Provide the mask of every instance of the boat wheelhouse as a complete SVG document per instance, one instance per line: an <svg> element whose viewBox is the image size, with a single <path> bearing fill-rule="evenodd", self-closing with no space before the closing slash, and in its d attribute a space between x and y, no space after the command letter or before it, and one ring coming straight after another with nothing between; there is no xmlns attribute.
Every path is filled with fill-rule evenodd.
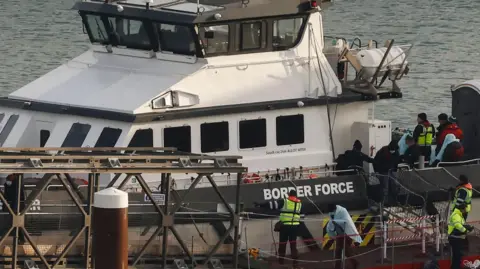
<svg viewBox="0 0 480 269"><path fill-rule="evenodd" d="M4 111L0 143L3 147L153 147L174 147L185 152L243 156L243 162L250 170L269 175L287 167L300 170L332 164L337 154L351 147L355 139L361 139L367 150L372 146L380 149L390 138L390 122L372 121L373 100L402 97L396 81L408 72L408 47L394 46L391 40L383 47L353 48L340 38L335 38L332 46L324 40L321 10L316 1L302 0L269 0L229 1L219 4L214 1L148 1L130 0L109 2L90 0L76 3L74 7L78 11L92 45L90 50L0 100ZM184 188L191 182L187 174L184 181L177 179L177 187ZM382 86L387 78L393 82L393 86L384 91ZM229 184L227 176L218 184ZM375 128L376 138L369 138ZM101 179L105 185L110 179Z"/></svg>

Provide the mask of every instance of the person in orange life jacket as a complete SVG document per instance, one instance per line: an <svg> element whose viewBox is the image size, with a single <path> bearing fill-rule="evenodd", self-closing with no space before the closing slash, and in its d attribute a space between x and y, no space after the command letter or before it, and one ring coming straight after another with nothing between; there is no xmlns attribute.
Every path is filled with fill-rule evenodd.
<svg viewBox="0 0 480 269"><path fill-rule="evenodd" d="M414 168L414 163L418 161L420 156L422 153L419 145L416 144L414 138L410 136L407 136L405 141L408 147L404 154L404 155L401 156L401 161L408 164L410 168Z"/></svg>
<svg viewBox="0 0 480 269"><path fill-rule="evenodd" d="M416 144L418 144L420 152L426 158L424 159L429 160L431 153L431 147L433 139L435 136L435 129L433 125L427 120L427 115L424 113L419 113L417 119L418 124L415 128L413 134L413 138Z"/></svg>
<svg viewBox="0 0 480 269"><path fill-rule="evenodd" d="M291 256L293 260L293 266L297 268L298 262L297 237L298 229L300 222L300 216L302 208L301 200L297 198L297 193L295 190L291 190L287 199L282 199L261 203L254 202L255 207L259 207L268 208L274 210L281 210L279 222L275 226L275 231L279 230L279 246L278 250L279 256L279 263L284 264L287 242L290 244Z"/></svg>
<svg viewBox="0 0 480 269"><path fill-rule="evenodd" d="M456 122L456 118L452 116L448 117L447 114L443 113L438 116L439 123L439 127L437 129L437 135L436 144L435 155L437 155L441 148L445 139L447 134L453 134L456 138L460 140L460 141L463 140L463 132L459 127Z"/></svg>
<svg viewBox="0 0 480 269"><path fill-rule="evenodd" d="M379 187L381 191L377 191L376 187L373 193L373 199L377 202L382 202L385 196L385 193L389 193L388 182L389 178L388 175L391 170L396 171L399 161L400 162L398 141L394 141L396 140L390 142L388 146L382 147L376 154L374 158L373 166L375 172L379 174L378 178L380 183Z"/></svg>

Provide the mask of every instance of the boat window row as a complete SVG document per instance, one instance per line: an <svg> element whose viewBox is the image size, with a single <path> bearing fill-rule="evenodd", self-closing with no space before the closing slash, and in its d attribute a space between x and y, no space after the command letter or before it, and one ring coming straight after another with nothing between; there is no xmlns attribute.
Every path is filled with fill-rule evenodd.
<svg viewBox="0 0 480 269"><path fill-rule="evenodd" d="M287 18L268 18L250 21L242 21L230 22L219 25L198 25L198 35L194 25L178 25L99 14L83 13L81 15L88 35L92 43L96 43L134 49L151 50L186 55L195 55L199 57L270 51L285 50L295 46L299 41L306 23L307 16L299 16Z"/></svg>
<svg viewBox="0 0 480 269"><path fill-rule="evenodd" d="M228 151L230 148L230 134L231 128L229 128L230 123L225 120L220 122L211 122L200 124L200 149L202 153L206 153ZM296 115L280 116L276 118L276 145L279 146L291 145L304 143L305 139L304 126L304 115L300 114ZM267 120L263 118L248 120L241 120L238 124L238 148L243 149L261 148L267 146ZM198 134L192 134L191 126L185 125L186 126L168 127L163 129L163 147L174 147L183 152L192 152L192 137ZM154 133L152 129L139 129L134 134L128 146L131 147L154 147L153 141Z"/></svg>

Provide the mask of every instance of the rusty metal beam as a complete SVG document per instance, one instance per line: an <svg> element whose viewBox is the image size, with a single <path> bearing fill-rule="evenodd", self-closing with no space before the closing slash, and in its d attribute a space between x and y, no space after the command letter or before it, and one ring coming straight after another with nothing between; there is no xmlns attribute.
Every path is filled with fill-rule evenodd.
<svg viewBox="0 0 480 269"><path fill-rule="evenodd" d="M207 255L206 260L205 258L204 264L206 264L210 261L213 256L217 251L221 244L222 245L224 243L225 239L229 236L232 231L234 227L235 226L231 223L229 227L225 233L214 246L211 250ZM235 239L238 240L238 239L239 238Z"/></svg>
<svg viewBox="0 0 480 269"><path fill-rule="evenodd" d="M162 217L162 219L165 215L161 208L158 205L153 198L152 194L148 186L143 178L140 174L135 175L142 189L149 198L151 203Z"/></svg>
<svg viewBox="0 0 480 269"><path fill-rule="evenodd" d="M94 187L97 183L98 186L98 174L94 174L90 173L88 177L88 185L87 200L87 204L85 210L86 214L83 220L83 225L85 228L84 253L85 257L84 258L84 262L85 268L90 268L90 264L91 258L90 254L91 252L91 231L92 233L91 225L91 221L93 202L94 194L95 190Z"/></svg>
<svg viewBox="0 0 480 269"><path fill-rule="evenodd" d="M86 227L84 227L86 226L82 227L68 243L65 248L55 261L53 265L52 264L52 268L58 265L61 261L68 253L73 246L82 234L84 231ZM87 253L84 255L88 257L90 255ZM87 266L86 268L88 268Z"/></svg>
<svg viewBox="0 0 480 269"><path fill-rule="evenodd" d="M123 188L127 183L133 176L132 174L127 174L125 178L118 187L118 189L122 190Z"/></svg>
<svg viewBox="0 0 480 269"><path fill-rule="evenodd" d="M83 205L79 202L75 196L75 195L71 189L74 186L70 186L68 182L64 179L62 178L60 174L56 174L57 177L65 188L66 192L68 193L70 197L77 207L82 214L84 216L88 215L87 214L83 208Z"/></svg>
<svg viewBox="0 0 480 269"><path fill-rule="evenodd" d="M25 208L22 210L21 215L24 215L30 209L34 202L41 194L50 183L52 180L53 174L46 174L42 177L41 182L41 184L37 186L35 190L30 194L28 198L26 198L25 204Z"/></svg>
<svg viewBox="0 0 480 269"><path fill-rule="evenodd" d="M39 250L28 232L24 227L21 227L21 230L32 248L33 248L35 252L39 257L43 264L47 269L49 269L56 266L57 265L56 263L52 266L51 266L43 255ZM57 259L63 258L63 256L62 256Z"/></svg>
<svg viewBox="0 0 480 269"><path fill-rule="evenodd" d="M71 174L66 173L64 174L67 179L69 183L73 188L75 192L78 196L82 202L83 204L86 200L86 199L83 194L79 189L78 186L79 188L78 184L76 184L74 180L70 175ZM57 175L58 177L58 174Z"/></svg>
<svg viewBox="0 0 480 269"><path fill-rule="evenodd" d="M120 168L88 166L81 167L77 164L71 165L70 167L60 166L53 166L42 168L34 168L25 166L21 166L24 164L13 164L8 166L5 164L0 164L0 173L10 174L11 173L101 173L99 174L106 173L106 174L113 173L144 174L177 173L178 174L191 174L195 173L200 174L229 173L242 173L247 171L246 168L238 166L233 166L222 168L217 168L210 166L197 167L193 166L188 168L167 166L162 167L160 164L151 164L148 166L135 165L135 167L124 167Z"/></svg>
<svg viewBox="0 0 480 269"><path fill-rule="evenodd" d="M180 208L181 207L183 202L187 196L196 186L205 175L206 174L199 174L194 180L190 186L184 194L179 200L173 208L171 213L173 214L177 212Z"/></svg>
<svg viewBox="0 0 480 269"><path fill-rule="evenodd" d="M131 266L135 267L136 265L140 260L146 250L151 243L158 235L163 229L163 227L159 226L154 232L150 238L149 238L140 251L133 260Z"/></svg>
<svg viewBox="0 0 480 269"><path fill-rule="evenodd" d="M238 268L239 242L240 238L239 216L241 208L240 207L241 182L242 178L242 174L238 173L237 176L235 200L235 213L234 226L235 224L234 236L233 263L234 269Z"/></svg>
<svg viewBox="0 0 480 269"><path fill-rule="evenodd" d="M206 176L213 188L216 193L221 200L223 204L224 204L226 208L229 212L231 216L234 216L236 214L230 205L223 196L219 190L217 185L211 176L212 175L208 175Z"/></svg>
<svg viewBox="0 0 480 269"><path fill-rule="evenodd" d="M123 174L121 173L116 173L115 175L109 183L106 188L109 188L113 186L121 176Z"/></svg>

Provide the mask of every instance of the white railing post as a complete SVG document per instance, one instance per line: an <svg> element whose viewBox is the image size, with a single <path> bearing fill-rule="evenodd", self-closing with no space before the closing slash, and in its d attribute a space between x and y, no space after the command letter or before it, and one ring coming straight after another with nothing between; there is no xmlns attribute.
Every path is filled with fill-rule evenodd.
<svg viewBox="0 0 480 269"><path fill-rule="evenodd" d="M425 254L426 252L426 235L425 231L426 227L426 221L424 217L421 222L421 230L422 246L422 254Z"/></svg>
<svg viewBox="0 0 480 269"><path fill-rule="evenodd" d="M436 252L439 253L440 251L440 244L441 236L442 236L440 232L440 216L439 214L435 216L436 218L435 222L436 228L435 226L436 240Z"/></svg>
<svg viewBox="0 0 480 269"><path fill-rule="evenodd" d="M382 224L383 234L382 239L383 251L382 260L387 258L387 226L388 228L387 222L383 222L382 220Z"/></svg>

